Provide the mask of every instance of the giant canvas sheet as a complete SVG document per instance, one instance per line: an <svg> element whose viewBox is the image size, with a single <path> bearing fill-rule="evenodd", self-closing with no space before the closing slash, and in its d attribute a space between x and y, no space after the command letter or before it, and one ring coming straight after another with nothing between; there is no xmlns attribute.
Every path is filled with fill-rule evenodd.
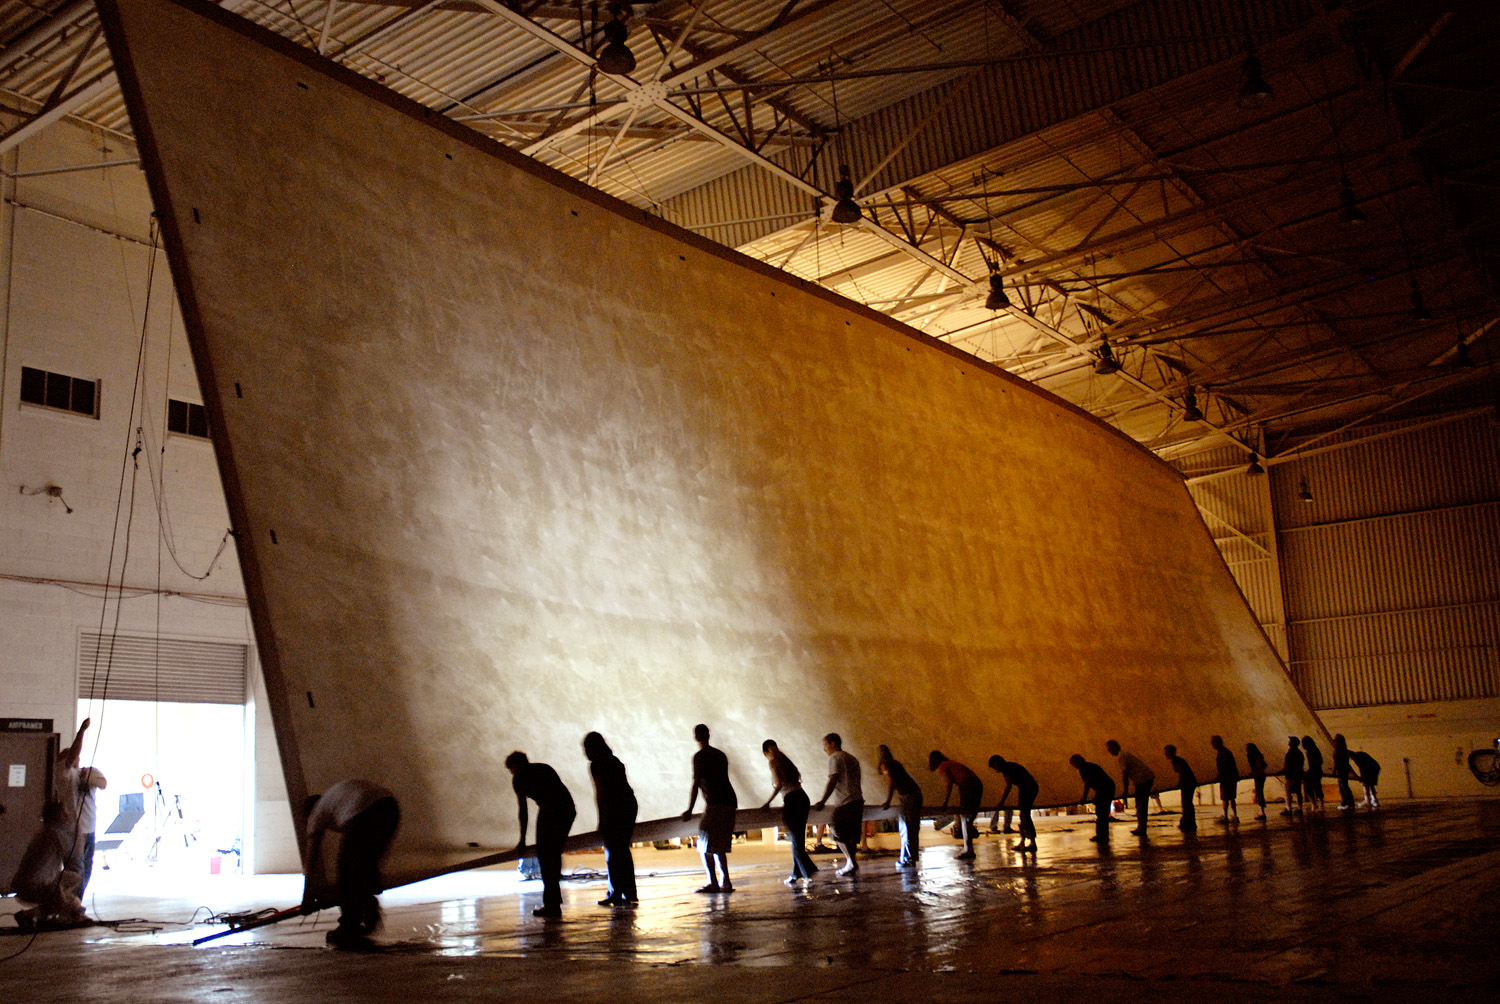
<svg viewBox="0 0 1500 1004"><path fill-rule="evenodd" d="M710 723L748 805L768 791L759 740L775 736L811 778L821 775L820 735L837 729L873 775L874 744L887 742L917 773L934 745L978 766L996 750L1031 766L1051 802L1077 798L1070 752L1100 757L1107 736L1152 755L1174 740L1210 775L1209 733L1278 750L1287 734L1317 730L1243 601L1177 475L1140 448L1067 404L876 315L620 205L211 7L190 2L101 3L163 226L216 439L293 804L337 779L359 775L390 785L405 807L391 872L409 879L514 845L514 807L501 761L515 747L554 764L580 798L579 830L593 826L580 736L600 729L629 767L646 818L672 816L686 803L692 724Z"/></svg>

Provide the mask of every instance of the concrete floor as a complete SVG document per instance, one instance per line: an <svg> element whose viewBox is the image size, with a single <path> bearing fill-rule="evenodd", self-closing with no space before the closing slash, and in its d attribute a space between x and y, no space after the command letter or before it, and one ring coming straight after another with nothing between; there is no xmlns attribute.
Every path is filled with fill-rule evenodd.
<svg viewBox="0 0 1500 1004"><path fill-rule="evenodd" d="M1093 828L1080 818L1042 820L1040 857L1029 864L1008 848L1012 838L985 837L973 863L957 862L953 841L934 835L916 876L895 874L892 856L871 857L857 881L822 879L806 892L785 888L786 846L737 845L732 856L737 892L725 898L693 894L701 880L690 852L639 852L642 904L635 912L595 907L603 893L596 855L569 856L565 865L583 877L565 884L565 921L547 924L529 917L540 890L507 871L451 876L388 893L381 952L354 956L323 948L330 912L193 948L186 943L215 927L124 925L42 934L23 955L0 964L0 982L14 999L29 1001L399 1001L408 1003L486 998L581 1002L743 1002L917 1000L1189 1001L1352 1000L1495 1001L1500 992L1500 801L1394 803L1377 813L1241 824L1227 833L1205 810L1196 842L1182 840L1175 815L1153 817L1145 843L1115 826L1113 846L1103 853L1086 839ZM93 902L95 916L186 919L197 902L163 886L159 899L100 893ZM288 904L301 889L293 877L264 877L214 886L215 910ZM0 957L28 943L0 918Z"/></svg>

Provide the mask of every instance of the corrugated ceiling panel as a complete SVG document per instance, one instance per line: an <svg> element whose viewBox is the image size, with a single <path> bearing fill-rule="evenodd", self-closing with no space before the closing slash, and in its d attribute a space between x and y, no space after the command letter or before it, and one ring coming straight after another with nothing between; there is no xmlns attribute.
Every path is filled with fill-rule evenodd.
<svg viewBox="0 0 1500 1004"><path fill-rule="evenodd" d="M82 634L78 654L79 698L90 700L107 699L195 703L243 704L246 699L247 646L240 644L127 635L101 635L92 631Z"/></svg>

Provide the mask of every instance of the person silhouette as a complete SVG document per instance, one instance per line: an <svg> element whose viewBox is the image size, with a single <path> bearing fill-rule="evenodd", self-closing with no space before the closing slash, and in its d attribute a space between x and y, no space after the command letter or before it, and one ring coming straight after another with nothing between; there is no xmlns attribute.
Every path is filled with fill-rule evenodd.
<svg viewBox="0 0 1500 1004"><path fill-rule="evenodd" d="M530 761L523 751L513 751L503 763L513 778L512 784L517 800L519 831L516 853L524 852L528 821L528 799L537 805L534 852L539 864L543 886L543 905L533 910L533 915L545 919L561 919L561 873L563 849L576 814L573 798L554 769L548 764Z"/></svg>
<svg viewBox="0 0 1500 1004"><path fill-rule="evenodd" d="M1267 761L1255 743L1247 741L1246 746L1247 765L1254 784L1254 800L1259 809L1257 820L1266 820L1267 812L1265 797L1265 785L1267 770Z"/></svg>
<svg viewBox="0 0 1500 1004"><path fill-rule="evenodd" d="M822 798L813 808L821 810L831 798L837 798L833 815L834 841L846 858L845 864L835 871L838 876L854 875L858 873L857 851L862 832L864 802L862 794L861 769L858 759L842 749L841 737L836 733L830 733L824 737L824 747L829 756L828 764L829 778Z"/></svg>
<svg viewBox="0 0 1500 1004"><path fill-rule="evenodd" d="M1013 787L1017 790L1021 840L1014 849L1024 852L1036 852L1036 828L1031 814L1039 791L1039 785L1027 769L1018 763L1007 760L997 754L989 758L988 765L1006 779L1006 785L998 804L1003 807Z"/></svg>
<svg viewBox="0 0 1500 1004"><path fill-rule="evenodd" d="M1073 754L1068 761L1079 772L1084 784L1084 789L1079 801L1083 803L1092 802L1096 815L1096 833L1089 840L1103 844L1109 843L1109 824L1112 805L1116 792L1116 785L1108 773L1099 765L1088 761L1080 754Z"/></svg>
<svg viewBox="0 0 1500 1004"><path fill-rule="evenodd" d="M982 799L983 787L981 779L965 765L948 757L939 750L932 750L929 755L929 770L943 776L947 782L942 808L947 809L955 786L959 789L960 801L958 820L954 831L962 830L963 851L955 857L962 860L975 858L974 846L975 826Z"/></svg>
<svg viewBox="0 0 1500 1004"><path fill-rule="evenodd" d="M631 841L638 813L638 801L628 780L625 766L614 754L600 733L591 730L583 739L582 747L589 764L595 792L598 827L603 840L607 875L607 897L598 903L602 906L636 906L638 899Z"/></svg>
<svg viewBox="0 0 1500 1004"><path fill-rule="evenodd" d="M1306 758L1306 767L1304 777L1304 792L1306 802L1311 803L1307 808L1321 812L1324 808L1323 775L1324 756L1312 736L1303 736L1302 745Z"/></svg>
<svg viewBox="0 0 1500 1004"><path fill-rule="evenodd" d="M1302 815L1305 766L1305 758L1300 746L1300 739L1294 735L1288 738L1288 747L1283 766L1283 779L1286 789L1286 806L1282 815Z"/></svg>
<svg viewBox="0 0 1500 1004"><path fill-rule="evenodd" d="M1216 775L1222 807L1221 812L1221 823L1228 824L1232 815L1234 823L1238 824L1237 793L1240 776L1238 766L1232 751L1227 748L1221 736L1213 735L1210 741L1213 748L1216 752Z"/></svg>
<svg viewBox="0 0 1500 1004"><path fill-rule="evenodd" d="M692 757L693 776L689 807L681 816L684 821L690 819L699 793L703 794L705 805L699 826L699 847L708 881L698 892L703 893L732 893L734 888L729 876L727 858L731 849L737 805L737 796L728 776L728 759L723 752L709 744L710 731L707 725L699 723L694 729L694 737L700 748ZM720 880L716 865L723 872Z"/></svg>
<svg viewBox="0 0 1500 1004"><path fill-rule="evenodd" d="M399 806L389 789L365 780L350 779L333 784L320 795L309 796L305 806L306 830L304 853L306 868L303 902L304 909L317 908L331 900L340 907L338 926L325 936L328 943L340 949L363 948L381 920L377 895L384 889L378 868L400 822ZM334 879L329 882L323 851L324 834L331 830L341 835Z"/></svg>
<svg viewBox="0 0 1500 1004"><path fill-rule="evenodd" d="M1340 811L1353 811L1355 807L1350 781L1352 770L1350 752L1345 737L1341 734L1335 734L1333 738L1333 768L1340 797Z"/></svg>
<svg viewBox="0 0 1500 1004"><path fill-rule="evenodd" d="M1197 828L1195 798L1197 783L1196 776L1192 768L1185 759L1179 756L1175 745L1168 744L1164 748L1165 754L1178 776L1178 787L1182 807L1179 828L1186 833L1196 833Z"/></svg>
<svg viewBox="0 0 1500 1004"><path fill-rule="evenodd" d="M923 806L923 794L921 788L910 775L902 763L894 758L888 746L878 745L878 769L887 779L887 794L882 808L889 808L893 797L899 799L898 825L900 830L901 848L897 863L897 867L912 868L917 867L919 852L919 837Z"/></svg>
<svg viewBox="0 0 1500 1004"><path fill-rule="evenodd" d="M1379 807L1377 788L1381 767L1378 761L1370 754L1360 751L1350 753L1350 759L1358 771L1358 778L1364 789L1364 801L1371 810Z"/></svg>
<svg viewBox="0 0 1500 1004"><path fill-rule="evenodd" d="M1135 835L1145 836L1147 832L1148 799L1154 788L1155 774L1141 759L1127 751L1123 751L1119 743L1112 739L1106 742L1106 750L1120 761L1122 772L1120 791L1123 796L1134 800L1138 826L1130 832Z"/></svg>
<svg viewBox="0 0 1500 1004"><path fill-rule="evenodd" d="M767 739L762 743L762 751L767 760L773 781L773 791L761 808L768 808L778 793L783 796L782 811L783 824L788 831L791 844L792 872L784 882L790 886L799 881L809 881L819 869L813 862L806 848L805 837L810 805L810 799L802 785L800 772L794 762L782 752L775 740Z"/></svg>

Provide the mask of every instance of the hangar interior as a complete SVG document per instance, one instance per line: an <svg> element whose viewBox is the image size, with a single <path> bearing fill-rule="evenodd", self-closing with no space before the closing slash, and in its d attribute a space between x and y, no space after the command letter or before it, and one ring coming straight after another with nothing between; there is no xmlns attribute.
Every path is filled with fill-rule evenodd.
<svg viewBox="0 0 1500 1004"><path fill-rule="evenodd" d="M1386 798L1484 795L1465 758L1493 741L1499 709L1500 493L1493 273L1495 212L1494 59L1500 20L1483 4L1036 0L779 0L590 6L484 0L391 3L230 1L221 6L615 198L867 306L1028 381L1110 424L1176 468L1293 685L1328 727L1387 764ZM186 776L195 759L231 765L239 829L199 835L204 856L233 840L245 871L296 871L297 854L233 538L197 379L125 107L92 2L0 4L4 283L0 617L0 716L51 719L62 734L106 710L94 672L103 645L115 654L111 698L150 706L120 770L161 780L164 797L225 786ZM582 299L613 262L587 259L557 279ZM625 24L628 69L605 27ZM227 730L211 709L237 709Z"/></svg>

